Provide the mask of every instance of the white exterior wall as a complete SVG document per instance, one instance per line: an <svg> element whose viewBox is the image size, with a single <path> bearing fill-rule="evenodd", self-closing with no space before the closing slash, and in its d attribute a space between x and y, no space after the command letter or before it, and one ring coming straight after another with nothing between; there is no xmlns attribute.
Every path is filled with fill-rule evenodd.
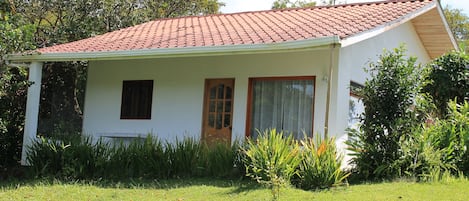
<svg viewBox="0 0 469 201"><path fill-rule="evenodd" d="M233 139L242 139L245 135L248 81L250 77L297 76L316 76L315 93L314 128L315 132L323 133L327 82L323 79L328 73L330 50L311 51L269 54L245 55L174 58L138 60L110 61L92 61L89 65L83 127L84 134L98 136L120 134L140 134L145 135L149 133L155 134L161 139L172 140L176 137L189 136L199 138L201 134L205 78L235 78L235 83L233 125L232 133ZM149 79L154 80L154 88L151 120L120 120L122 80L143 80Z"/></svg>
<svg viewBox="0 0 469 201"><path fill-rule="evenodd" d="M418 58L417 62L424 64L429 62L430 58L410 21L402 25L376 36L349 46L341 48L339 60L338 85L336 91L338 91L337 96L333 98L333 101L337 102L337 107L331 116L336 123L334 128L339 137L338 138L339 144L347 139L347 136L344 131L347 127L350 94L349 88L350 80L362 84L363 84L368 76L364 71L364 68L369 66L369 62L376 62L383 49L392 50L399 47L402 43L406 45L407 53L408 56L413 56Z"/></svg>

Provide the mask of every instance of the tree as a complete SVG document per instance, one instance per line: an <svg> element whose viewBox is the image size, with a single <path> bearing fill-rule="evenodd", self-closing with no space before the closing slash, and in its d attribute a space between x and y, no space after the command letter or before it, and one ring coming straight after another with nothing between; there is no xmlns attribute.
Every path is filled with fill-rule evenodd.
<svg viewBox="0 0 469 201"><path fill-rule="evenodd" d="M17 13L14 5L9 1L0 1L0 90L0 179L4 172L10 171L12 167L17 165L21 154L21 150L25 112L26 96L26 90L29 85L27 81L27 74L25 70L17 67L8 67L2 59L5 54L13 52L19 52L24 50L33 48L33 36L34 28L32 25L25 23ZM7 173L6 175L12 175Z"/></svg>
<svg viewBox="0 0 469 201"><path fill-rule="evenodd" d="M368 70L372 77L366 81L364 88L359 91L365 106L365 111L362 117L360 132L354 132L350 133L350 140L348 143L355 155L352 161L356 166L357 173L367 179L373 179L394 178L403 172L400 167L393 164L401 157L399 141L404 137L412 133L412 129L417 121L412 112L412 107L419 90L419 82L421 74L416 63L416 58L406 58L404 46L392 51L386 51L381 55L376 63L371 63Z"/></svg>
<svg viewBox="0 0 469 201"><path fill-rule="evenodd" d="M429 75L428 77L429 83L424 86L423 91L431 96L437 110L436 111L437 117L442 118L446 118L448 105L448 101L456 99L457 103L463 103L465 99L469 102L469 55L462 51L453 51L439 57L432 61L427 67L429 71Z"/></svg>
<svg viewBox="0 0 469 201"><path fill-rule="evenodd" d="M465 51L468 52L469 50L469 17L462 12L462 9L453 9L448 6L444 9L444 13L446 17L449 26L452 32L455 36L459 43L463 44L464 47L465 45Z"/></svg>
<svg viewBox="0 0 469 201"><path fill-rule="evenodd" d="M272 10L273 9L278 9L293 8L297 8L312 7L316 5L316 3L315 1L305 0L299 0L292 2L294 1L286 0L277 0L273 2Z"/></svg>
<svg viewBox="0 0 469 201"><path fill-rule="evenodd" d="M294 1L288 0L277 0L273 2L272 9L276 9L295 8L300 8L313 7L317 5L316 1L312 0L298 0ZM333 0L322 0L320 1L321 5L334 5L341 4L345 3L345 1Z"/></svg>
<svg viewBox="0 0 469 201"><path fill-rule="evenodd" d="M321 1L322 5L333 5L342 4L346 3L346 1L334 0L323 0Z"/></svg>

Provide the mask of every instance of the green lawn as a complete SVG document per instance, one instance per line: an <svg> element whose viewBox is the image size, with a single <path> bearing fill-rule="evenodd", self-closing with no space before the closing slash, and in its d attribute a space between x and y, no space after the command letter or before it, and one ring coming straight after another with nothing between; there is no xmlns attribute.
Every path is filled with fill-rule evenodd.
<svg viewBox="0 0 469 201"><path fill-rule="evenodd" d="M59 182L18 182L0 183L0 200L130 200L182 200L186 201L193 200L221 200L225 201L238 200L270 200L270 191L249 182L245 182L221 180L190 180L186 181L180 180L171 180L160 182L144 182L108 183L85 183L81 182L64 184ZM329 190L314 192L300 190L292 188L283 189L280 196L280 200L360 200L410 200L414 201L443 200L460 201L469 199L469 180L456 180L451 182L437 183L424 183L400 182L373 184L353 185Z"/></svg>

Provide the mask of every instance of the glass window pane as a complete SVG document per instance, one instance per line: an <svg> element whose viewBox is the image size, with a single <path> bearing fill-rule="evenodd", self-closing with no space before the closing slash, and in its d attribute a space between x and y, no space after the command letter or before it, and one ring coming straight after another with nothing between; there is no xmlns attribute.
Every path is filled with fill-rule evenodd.
<svg viewBox="0 0 469 201"><path fill-rule="evenodd" d="M209 124L210 127L214 128L215 126L215 115L213 114L209 114L208 120Z"/></svg>
<svg viewBox="0 0 469 201"><path fill-rule="evenodd" d="M217 114L216 117L216 129L221 129L222 127L222 114Z"/></svg>
<svg viewBox="0 0 469 201"><path fill-rule="evenodd" d="M230 115L225 115L224 118L224 127L229 127L231 124L231 120Z"/></svg>
<svg viewBox="0 0 469 201"><path fill-rule="evenodd" d="M253 83L252 109L251 120L251 131L258 129L261 131L272 128L285 131L288 133L292 133L296 138L301 138L304 132L311 134L312 130L313 108L312 109L313 102L314 88L313 79L309 80L295 80L293 77L292 80L255 80ZM256 133L251 133L253 137L256 137Z"/></svg>
<svg viewBox="0 0 469 201"><path fill-rule="evenodd" d="M230 87L226 87L226 97L224 98L228 99L232 99L232 88Z"/></svg>
<svg viewBox="0 0 469 201"><path fill-rule="evenodd" d="M215 87L214 87L210 89L210 99L215 99L216 97L217 88Z"/></svg>
<svg viewBox="0 0 469 201"><path fill-rule="evenodd" d="M218 101L217 104L217 113L222 113L223 111L223 101Z"/></svg>
<svg viewBox="0 0 469 201"><path fill-rule="evenodd" d="M225 85L221 84L219 85L218 86L218 93L217 98L219 99L223 99L224 97L224 93Z"/></svg>
<svg viewBox="0 0 469 201"><path fill-rule="evenodd" d="M231 101L225 101L225 112L229 113L230 111L231 113Z"/></svg>
<svg viewBox="0 0 469 201"><path fill-rule="evenodd" d="M209 106L209 112L215 112L215 107L216 101L210 101Z"/></svg>
<svg viewBox="0 0 469 201"><path fill-rule="evenodd" d="M121 113L120 118L123 119L151 119L152 100L153 92L153 80L131 80L127 81L123 81L121 109Z"/></svg>

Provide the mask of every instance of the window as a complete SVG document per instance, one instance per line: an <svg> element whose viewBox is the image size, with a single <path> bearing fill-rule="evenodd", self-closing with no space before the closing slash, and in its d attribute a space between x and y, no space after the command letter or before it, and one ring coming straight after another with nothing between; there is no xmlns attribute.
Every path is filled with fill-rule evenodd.
<svg viewBox="0 0 469 201"><path fill-rule="evenodd" d="M350 93L349 108L348 127L354 129L358 129L360 122L361 115L364 111L364 105L359 95L357 95L357 91L364 87L358 83L352 82L350 84Z"/></svg>
<svg viewBox="0 0 469 201"><path fill-rule="evenodd" d="M133 80L131 81L123 81L122 95L121 112L121 119L151 119L151 114L153 90L153 80Z"/></svg>
<svg viewBox="0 0 469 201"><path fill-rule="evenodd" d="M250 94L248 110L248 134L253 138L257 137L257 130L262 131L273 128L278 130L282 130L287 133L292 133L296 139L302 138L304 132L311 136L313 128L313 112L314 88L314 77L283 77L281 78L251 78L249 88Z"/></svg>

